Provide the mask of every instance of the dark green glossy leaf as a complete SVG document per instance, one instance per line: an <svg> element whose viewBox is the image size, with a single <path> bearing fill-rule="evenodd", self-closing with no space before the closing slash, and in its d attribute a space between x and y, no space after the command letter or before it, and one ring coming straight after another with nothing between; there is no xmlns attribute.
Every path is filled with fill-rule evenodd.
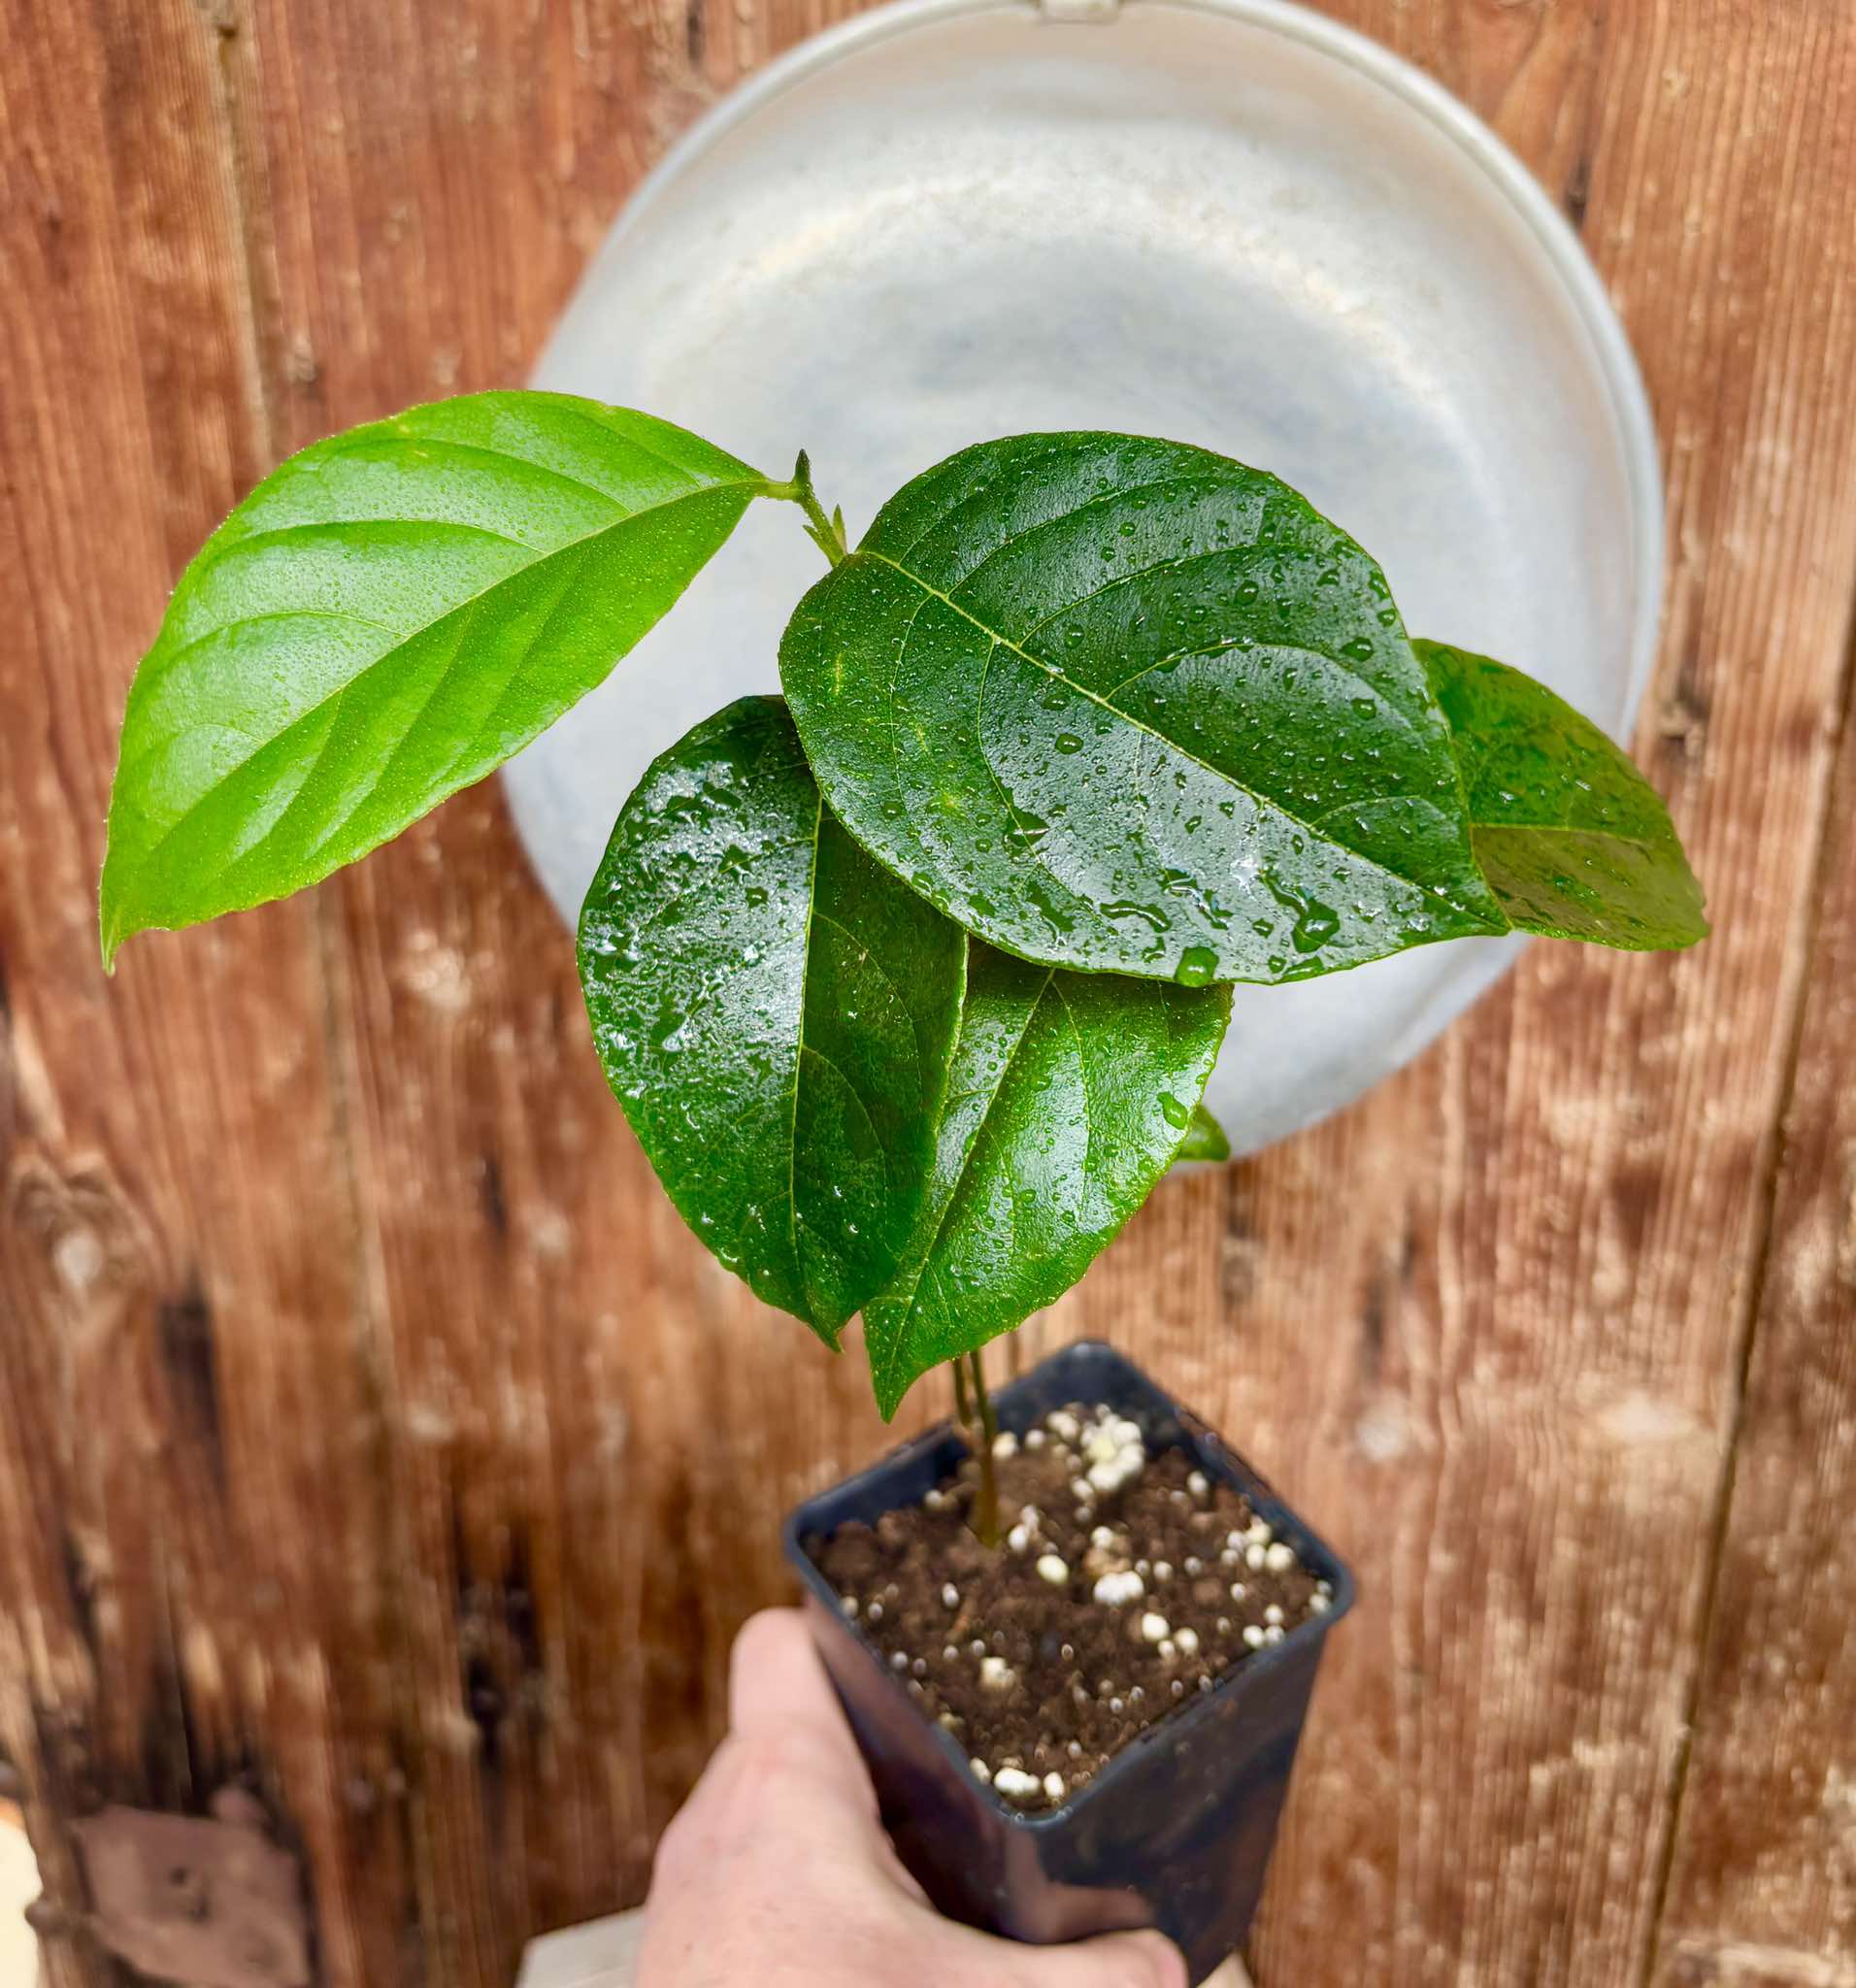
<svg viewBox="0 0 1856 1988"><path fill-rule="evenodd" d="M1220 1163L1230 1159L1232 1150L1228 1135L1213 1114L1201 1103L1194 1110L1185 1138L1176 1155L1176 1162Z"/></svg>
<svg viewBox="0 0 1856 1988"><path fill-rule="evenodd" d="M781 678L811 761L832 808L867 848L967 927L1016 954L1045 963L1184 980L1287 980L1328 972L1425 942L1505 928L1475 863L1449 738L1378 569L1353 542L1275 479L1200 448L1103 433L1021 436L965 450L911 483L887 504L857 549L800 603L781 646Z"/></svg>
<svg viewBox="0 0 1856 1988"><path fill-rule="evenodd" d="M878 1401L887 1418L920 1374L1009 1330L1070 1288L1140 1206L1179 1150L1224 1035L1231 1002L1228 985L1187 988L1110 976L1081 975L1024 962L974 942L931 1193L894 1284L863 1307L866 1340Z"/></svg>
<svg viewBox="0 0 1856 1988"><path fill-rule="evenodd" d="M284 463L249 494L188 567L130 691L111 809L101 911L105 961L137 930L182 926L296 891L393 837L445 797L492 771L597 683L672 605L766 484L758 473L686 432L641 414L561 395L492 391L439 403L320 442Z"/></svg>
<svg viewBox="0 0 1856 1988"><path fill-rule="evenodd" d="M780 700L750 697L704 722L652 765L621 812L581 914L579 964L595 1040L608 1078L673 1202L701 1240L764 1299L807 1320L834 1346L844 1322L892 1276L923 1204L965 976L965 936L866 856L824 811Z"/></svg>
<svg viewBox="0 0 1856 1988"><path fill-rule="evenodd" d="M1543 685L1500 662L1440 644L1416 644L1449 725L1471 810L1473 850L1510 923L1521 930L1634 949L1676 948L1692 944L1707 934L1703 896L1663 803L1625 753L1594 724Z"/></svg>

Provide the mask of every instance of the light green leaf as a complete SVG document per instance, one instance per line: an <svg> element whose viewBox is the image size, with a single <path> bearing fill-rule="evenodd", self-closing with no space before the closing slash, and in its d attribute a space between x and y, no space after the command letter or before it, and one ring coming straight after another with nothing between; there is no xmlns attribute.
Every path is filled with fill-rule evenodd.
<svg viewBox="0 0 1856 1988"><path fill-rule="evenodd" d="M1184 1140L1176 1155L1176 1162L1220 1163L1230 1159L1232 1150L1227 1133L1212 1113L1201 1103L1195 1109Z"/></svg>
<svg viewBox="0 0 1856 1988"><path fill-rule="evenodd" d="M1449 738L1377 567L1352 541L1274 478L1203 450L1161 441L1086 433L1021 436L965 450L914 480L886 505L861 545L800 603L781 646L781 679L814 772L834 812L872 853L971 930L1019 956L1050 964L1183 980L1288 980L1329 972L1426 942L1506 927L1475 862Z"/></svg>
<svg viewBox="0 0 1856 1988"><path fill-rule="evenodd" d="M397 834L447 796L487 775L598 683L677 599L767 482L757 472L684 431L641 414L553 393L489 392L438 403L319 442L282 464L243 502L186 569L130 691L111 809L100 917L106 964L133 932L182 926L277 898L319 879Z"/></svg>
<svg viewBox="0 0 1856 1988"><path fill-rule="evenodd" d="M609 1080L674 1204L701 1240L765 1300L804 1318L833 1346L845 1321L892 1276L923 1204L965 978L965 936L868 858L824 811L780 700L749 697L704 722L653 764L621 812L581 914L579 964L596 1044Z"/></svg>
<svg viewBox="0 0 1856 1988"><path fill-rule="evenodd" d="M1663 803L1626 754L1595 725L1546 687L1507 665L1443 644L1416 644L1450 729L1468 798L1475 857L1509 921L1520 930L1635 949L1679 948L1708 934L1702 893Z"/></svg>
<svg viewBox="0 0 1856 1988"><path fill-rule="evenodd" d="M864 1307L865 1337L878 1406L890 1417L912 1381L930 1367L984 1344L1069 1290L1140 1206L1179 1150L1224 1035L1231 1002L1228 985L1193 989L1119 977L1081 975L1024 962L974 942L929 1199L893 1284Z"/></svg>

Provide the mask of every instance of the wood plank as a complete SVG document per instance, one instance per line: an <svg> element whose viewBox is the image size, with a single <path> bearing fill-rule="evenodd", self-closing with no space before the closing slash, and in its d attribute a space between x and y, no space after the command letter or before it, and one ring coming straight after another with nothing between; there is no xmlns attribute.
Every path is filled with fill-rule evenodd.
<svg viewBox="0 0 1856 1988"><path fill-rule="evenodd" d="M97 960L95 893L115 734L125 685L179 566L262 464L249 317L218 96L217 38L202 11L177 0L120 12L104 32L90 11L2 6L0 262L0 578L10 637L0 653L0 1743L18 1765L52 1911L70 1931L49 1944L50 1979L63 1985L116 1977L80 1927L84 1903L68 1824L103 1799L198 1809L230 1775L256 1786L288 1841L312 1857L331 1922L373 1923L381 1937L323 1954L328 1981L381 1980L394 1962L400 1857L387 1782L382 1571L375 1551L374 1420L353 1341L355 1239L326 1041L329 1006L312 905L287 906L188 940L138 942L110 984Z"/></svg>
<svg viewBox="0 0 1856 1988"><path fill-rule="evenodd" d="M1856 1093L1849 1077L1856 1033L1856 728L1845 706L1833 827L1825 848L1814 949L1797 1072L1785 1113L1772 1244L1765 1264L1722 1552L1653 1979L1665 1988L1856 1988L1856 1730L1850 1718L1856 1653L1848 1598L1856 1588Z"/></svg>

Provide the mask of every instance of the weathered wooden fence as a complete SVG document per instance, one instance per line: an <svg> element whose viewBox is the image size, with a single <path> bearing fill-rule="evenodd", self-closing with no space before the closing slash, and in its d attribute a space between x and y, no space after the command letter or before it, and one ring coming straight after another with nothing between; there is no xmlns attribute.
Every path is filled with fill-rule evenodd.
<svg viewBox="0 0 1856 1988"><path fill-rule="evenodd" d="M305 1870L320 1979L343 1988L502 1988L525 1936L639 1896L653 1839L712 1743L732 1628L781 1589L776 1513L882 1442L854 1356L836 1367L744 1296L679 1231L600 1083L564 943L489 786L313 896L97 966L92 897L121 694L179 567L219 514L284 449L437 391L518 380L609 217L661 147L716 92L839 10L747 0L0 0L0 1748L18 1769L48 1882L49 1964L60 1988L116 1978L86 1924L73 1826L105 1802L202 1812L228 1784L255 1795ZM1672 580L1662 662L1638 741L1710 886L1717 937L1673 962L1543 947L1440 1047L1342 1118L1250 1164L1171 1184L1042 1336L1105 1329L1241 1437L1359 1565L1367 1599L1335 1648L1254 1955L1260 1981L1852 1988L1856 1971L1856 731L1847 724L1856 544L1856 8L1816 0L1345 0L1335 8L1456 88L1516 147L1582 227L1645 361L1669 471Z"/></svg>

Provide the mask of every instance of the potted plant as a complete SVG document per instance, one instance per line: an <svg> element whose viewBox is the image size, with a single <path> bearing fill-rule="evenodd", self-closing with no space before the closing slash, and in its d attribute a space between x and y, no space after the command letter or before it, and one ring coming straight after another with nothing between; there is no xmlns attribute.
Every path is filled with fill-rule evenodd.
<svg viewBox="0 0 1856 1988"><path fill-rule="evenodd" d="M802 456L783 481L650 416L559 395L501 391L440 402L315 445L266 478L188 566L129 694L102 882L102 946L279 898L359 857L524 746L614 667L760 499L794 504L829 569L795 609L779 652L783 698L744 699L692 729L625 798L580 922L580 964L596 1048L617 1098L678 1209L717 1259L835 1349L857 1314L883 1415L929 1368L949 1365L967 1440L942 1428L795 1515L788 1542L904 1854L946 1908L1033 1939L1151 1921L1179 1940L1200 1979L1243 1935L1260 1880L1323 1636L1351 1595L1342 1564L1213 1435L1105 1347L1071 1349L991 1401L980 1349L1070 1288L1177 1159L1223 1150L1199 1098L1226 1030L1233 982L1299 980L1453 937L1526 931L1634 948L1687 946L1707 932L1700 894L1664 808L1620 750L1548 690L1496 661L1408 637L1380 568L1274 477L1180 443L1097 432L1020 436L966 448L905 485L853 548Z"/></svg>

